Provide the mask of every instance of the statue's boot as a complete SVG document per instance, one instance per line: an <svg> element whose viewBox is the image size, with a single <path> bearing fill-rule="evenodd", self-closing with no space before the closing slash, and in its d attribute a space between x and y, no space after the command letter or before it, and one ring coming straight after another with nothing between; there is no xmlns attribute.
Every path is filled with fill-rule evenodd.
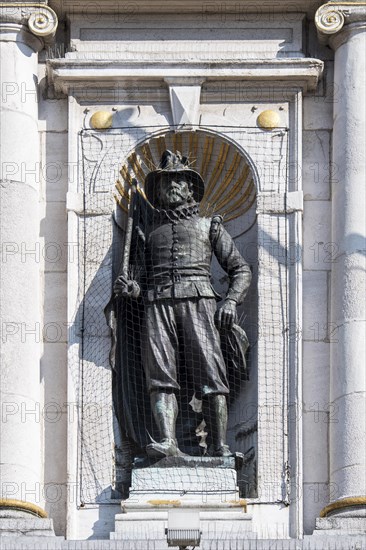
<svg viewBox="0 0 366 550"><path fill-rule="evenodd" d="M146 450L149 457L156 458L161 458L173 456L186 456L178 449L177 442L175 435L176 423L178 412L178 405L175 393L157 392L153 392L151 395L151 404L155 420L160 433L161 440L147 445Z"/></svg>
<svg viewBox="0 0 366 550"><path fill-rule="evenodd" d="M226 442L226 437L228 417L226 395L211 395L205 397L202 402L204 419L207 426L210 444L209 447L208 452L209 456L226 457L234 456Z"/></svg>

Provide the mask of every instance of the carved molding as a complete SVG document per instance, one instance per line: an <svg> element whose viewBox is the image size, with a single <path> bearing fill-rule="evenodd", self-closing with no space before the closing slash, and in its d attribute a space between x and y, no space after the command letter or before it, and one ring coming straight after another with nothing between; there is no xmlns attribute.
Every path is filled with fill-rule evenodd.
<svg viewBox="0 0 366 550"><path fill-rule="evenodd" d="M331 2L323 5L318 9L315 15L315 23L318 33L319 41L324 44L329 43L335 50L347 40L348 36L354 32L358 32L366 28L366 2L344 2L336 3ZM342 36L339 35L342 30Z"/></svg>
<svg viewBox="0 0 366 550"><path fill-rule="evenodd" d="M311 91L315 89L322 74L324 65L321 60L309 58L283 59L254 61L243 60L237 64L217 62L208 64L194 61L177 64L168 62L158 64L147 60L131 62L126 62L120 59L84 59L76 53L68 53L68 58L52 59L47 60L47 69L49 82L54 85L56 92L74 93L85 97L85 90L94 86L113 89L129 87L131 82L138 80L140 88L144 82L163 81L167 84L184 82L188 85L197 86L196 78L207 82L228 81L232 82L239 81L245 82L246 87L257 87L255 91L258 94L258 86L269 85L273 94L279 88L283 99L284 89L293 88L300 88L304 91ZM218 87L216 99L220 100L221 92ZM138 89L134 97L138 97Z"/></svg>
<svg viewBox="0 0 366 550"><path fill-rule="evenodd" d="M312 0L292 0L289 4L288 0L279 0L270 3L265 2L258 7L255 2L197 2L197 0L186 0L183 5L182 0L170 0L166 3L159 0L140 0L136 2L121 2L121 0L103 0L99 2L61 2L57 0L49 0L50 5L56 10L60 18L77 14L82 14L85 18L93 14L100 14L101 6L104 13L119 17L121 23L125 20L126 14L131 18L136 18L142 14L172 14L176 17L178 13L195 14L205 25L210 18L225 23L246 18L257 22L258 14L274 14L278 13L292 14L291 18L297 12L305 13L310 17L314 16L316 3Z"/></svg>
<svg viewBox="0 0 366 550"><path fill-rule="evenodd" d="M58 19L54 10L42 3L29 3L25 2L20 4L8 2L0 3L0 40L10 41L14 40L18 40L17 36L20 32L25 36L28 32L40 40L37 41L31 41L29 45L38 51L46 44L50 43L55 35L58 24ZM30 41L24 38L25 43Z"/></svg>
<svg viewBox="0 0 366 550"><path fill-rule="evenodd" d="M341 499L337 501L331 503L322 509L319 515L322 518L326 517L329 513L340 509L347 508L355 506L366 506L366 496L359 496L357 497L350 497Z"/></svg>
<svg viewBox="0 0 366 550"><path fill-rule="evenodd" d="M33 503L21 500L14 499L0 498L0 509L9 510L16 510L21 512L25 512L29 513L34 516L41 518L48 518L48 514L40 507Z"/></svg>

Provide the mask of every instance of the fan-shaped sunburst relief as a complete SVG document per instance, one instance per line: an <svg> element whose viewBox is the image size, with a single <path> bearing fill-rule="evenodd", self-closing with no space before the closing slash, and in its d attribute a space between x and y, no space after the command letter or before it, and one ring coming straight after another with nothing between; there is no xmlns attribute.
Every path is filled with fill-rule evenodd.
<svg viewBox="0 0 366 550"><path fill-rule="evenodd" d="M250 209L256 200L256 189L250 167L245 157L240 153L238 149L218 136L200 131L194 132L171 132L163 136L155 137L137 147L128 157L120 170L121 177L116 183L116 201L124 212L128 212L128 207L131 185L137 180L137 190L146 198L144 191L144 183L146 175L158 167L162 153L167 149L174 151L179 151L188 158L189 166L200 173L205 182L205 194L200 206L200 214L208 217L214 214L222 215L225 223L240 217Z"/></svg>

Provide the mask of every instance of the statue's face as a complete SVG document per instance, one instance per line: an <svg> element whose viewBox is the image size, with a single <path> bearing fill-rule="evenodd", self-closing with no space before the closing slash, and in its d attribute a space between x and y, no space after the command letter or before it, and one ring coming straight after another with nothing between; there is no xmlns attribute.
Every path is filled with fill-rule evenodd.
<svg viewBox="0 0 366 550"><path fill-rule="evenodd" d="M162 174L158 186L158 199L161 207L165 209L173 209L177 207L189 203L193 194L190 188L190 186L184 174L177 172L176 174L172 173L168 174Z"/></svg>

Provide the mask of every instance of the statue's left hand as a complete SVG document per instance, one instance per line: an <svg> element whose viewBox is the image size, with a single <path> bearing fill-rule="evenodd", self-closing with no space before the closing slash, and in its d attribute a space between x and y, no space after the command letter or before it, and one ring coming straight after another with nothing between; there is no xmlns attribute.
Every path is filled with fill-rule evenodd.
<svg viewBox="0 0 366 550"><path fill-rule="evenodd" d="M221 329L231 330L233 326L237 321L237 306L235 300L226 300L222 306L216 311L215 320L216 325L219 330Z"/></svg>

